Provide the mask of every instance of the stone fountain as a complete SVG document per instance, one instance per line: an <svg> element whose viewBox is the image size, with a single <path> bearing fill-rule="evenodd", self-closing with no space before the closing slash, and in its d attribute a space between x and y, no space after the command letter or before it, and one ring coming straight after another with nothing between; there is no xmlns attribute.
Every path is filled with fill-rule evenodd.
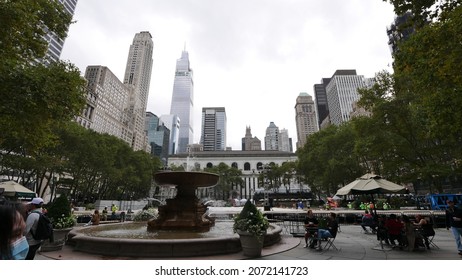
<svg viewBox="0 0 462 280"><path fill-rule="evenodd" d="M142 258L185 257L237 253L242 250L239 237L232 232L232 222L226 232L216 237L193 237L198 235L209 234L213 229L209 231L214 224L213 220L207 216L207 207L201 203L195 194L197 188L213 186L218 182L219 176L214 174L202 172L177 172L172 171L155 173L154 178L159 185L176 187L177 193L176 197L167 200L166 205L160 206L158 218L147 222L146 236L140 239L132 237L119 237L117 232L130 231L124 227L130 225L130 223L113 224L90 227L75 228L70 234L70 244L74 245L74 250L94 254L109 256ZM275 225L270 228L265 236L264 247L280 242L281 227ZM114 237L102 237L97 234L106 232L115 232ZM167 235L169 239L161 238L161 235ZM192 235L192 238L185 238L185 235ZM160 238L152 237L148 235L154 235Z"/></svg>
<svg viewBox="0 0 462 280"><path fill-rule="evenodd" d="M215 174L203 172L171 171L155 173L154 178L156 183L162 186L175 186L177 190L176 196L171 199L167 199L166 204L159 207L158 210L159 214L158 218L148 221L148 231L165 230L185 230L208 231L213 224L213 220L206 215L207 207L199 201L195 193L198 188L214 186L218 182L219 176Z"/></svg>

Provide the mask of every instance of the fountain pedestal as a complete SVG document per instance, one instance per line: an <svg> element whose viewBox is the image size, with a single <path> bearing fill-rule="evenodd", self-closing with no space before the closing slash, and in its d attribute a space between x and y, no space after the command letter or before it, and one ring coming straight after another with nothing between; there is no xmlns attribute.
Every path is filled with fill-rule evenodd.
<svg viewBox="0 0 462 280"><path fill-rule="evenodd" d="M207 207L201 203L195 194L197 188L214 186L218 181L219 176L215 174L202 172L187 172L171 171L169 172L160 172L155 174L154 178L157 184L162 185L174 185L177 190L177 194L175 198L171 199L167 199L166 204L159 207L159 215L157 219L150 220L147 227L148 231L153 231L161 229L166 230L187 230L208 231L213 224L213 220L206 216Z"/></svg>

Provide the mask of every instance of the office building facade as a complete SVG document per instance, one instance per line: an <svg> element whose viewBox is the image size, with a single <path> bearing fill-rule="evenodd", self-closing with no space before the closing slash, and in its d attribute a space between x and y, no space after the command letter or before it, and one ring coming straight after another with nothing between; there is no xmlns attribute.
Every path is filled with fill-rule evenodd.
<svg viewBox="0 0 462 280"><path fill-rule="evenodd" d="M153 60L153 53L154 45L151 34L147 31L143 31L135 35L129 50L124 78L124 84L130 89L129 110L131 116L129 125L133 132L132 146L134 150L141 150L150 151L145 131L145 117L150 84Z"/></svg>
<svg viewBox="0 0 462 280"><path fill-rule="evenodd" d="M226 138L227 122L225 108L223 107L203 107L202 110L202 128L200 144L203 144L203 151L224 151L226 148Z"/></svg>
<svg viewBox="0 0 462 280"><path fill-rule="evenodd" d="M44 37L48 44L47 51L44 58L39 61L48 66L51 62L55 62L59 60L65 41L65 40L57 37L55 33L48 32ZM58 0L64 7L65 11L69 14L73 16L75 11L78 0Z"/></svg>
<svg viewBox="0 0 462 280"><path fill-rule="evenodd" d="M361 75L357 75L355 70L337 70L332 77L329 83L326 87L327 101L328 99L329 116L331 124L339 125L349 120L350 118L350 113L353 108L353 103L359 100L358 88L366 88L366 79Z"/></svg>
<svg viewBox="0 0 462 280"><path fill-rule="evenodd" d="M303 92L299 94L296 100L295 111L295 116L297 132L297 148L300 148L304 146L306 142L306 138L310 135L318 131L318 124L316 108L315 104L312 98L309 94Z"/></svg>
<svg viewBox="0 0 462 280"><path fill-rule="evenodd" d="M76 117L76 121L83 126L101 133L107 133L115 136L125 141L134 150L143 150L147 152L151 152L151 148L148 141L145 129L145 121L147 101L151 74L153 43L149 32L142 32L136 34L130 48L125 75L124 82L121 82L106 66L88 66L85 73L85 78L88 82L87 87L87 103L81 115Z"/></svg>
<svg viewBox="0 0 462 280"><path fill-rule="evenodd" d="M327 99L326 88L327 84L330 82L330 78L323 78L320 84L315 84L314 87L314 94L315 98L316 110L318 122L318 127L320 127L322 122L328 117L329 113L328 103Z"/></svg>
<svg viewBox="0 0 462 280"><path fill-rule="evenodd" d="M261 149L261 141L256 137L252 137L251 129L249 125L247 128L246 126L246 133L244 138L242 138L242 151L260 151Z"/></svg>
<svg viewBox="0 0 462 280"><path fill-rule="evenodd" d="M169 130L170 132L169 144L168 153L170 155L176 154L178 150L179 131L181 123L181 120L175 115L162 115L161 114L160 119Z"/></svg>
<svg viewBox="0 0 462 280"><path fill-rule="evenodd" d="M158 116L150 112L146 112L145 127L146 132L149 144L151 148L150 155L156 156L160 158L164 165L166 165L168 160L168 151L169 147L170 131L164 124Z"/></svg>
<svg viewBox="0 0 462 280"><path fill-rule="evenodd" d="M76 121L85 128L91 129L99 133L107 133L125 141L130 146L132 142L133 134L128 125L130 117L127 110L129 102L129 90L106 66L87 66L84 77L87 81L87 104L81 115L77 117Z"/></svg>
<svg viewBox="0 0 462 280"><path fill-rule="evenodd" d="M184 50L182 53L181 58L177 60L172 96L170 115L177 115L181 122L179 133L178 145L177 153L186 153L188 145L193 143L194 138L193 121L194 98L193 91L194 87L193 78L193 72L190 65L188 52Z"/></svg>
<svg viewBox="0 0 462 280"><path fill-rule="evenodd" d="M265 136L264 140L265 144L265 150L268 151L278 151L279 149L279 128L273 123L275 122L270 122L270 125L267 127Z"/></svg>

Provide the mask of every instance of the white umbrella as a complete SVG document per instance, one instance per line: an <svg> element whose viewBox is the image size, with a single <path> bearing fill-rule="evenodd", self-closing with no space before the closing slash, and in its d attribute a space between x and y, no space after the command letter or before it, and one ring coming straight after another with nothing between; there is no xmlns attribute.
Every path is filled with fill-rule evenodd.
<svg viewBox="0 0 462 280"><path fill-rule="evenodd" d="M394 193L405 192L405 187L383 179L378 175L368 173L364 175L352 182L345 186L341 188L337 191L336 195L364 194Z"/></svg>
<svg viewBox="0 0 462 280"><path fill-rule="evenodd" d="M8 181L4 182L0 182L0 189L4 188L4 191L3 195L6 196L12 196L17 198L15 199L26 200L30 200L35 197L36 197L36 193L30 190L18 183L14 181Z"/></svg>

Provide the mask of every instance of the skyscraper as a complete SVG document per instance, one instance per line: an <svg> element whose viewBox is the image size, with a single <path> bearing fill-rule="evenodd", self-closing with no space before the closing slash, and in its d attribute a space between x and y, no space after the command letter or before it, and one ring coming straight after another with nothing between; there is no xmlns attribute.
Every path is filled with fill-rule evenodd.
<svg viewBox="0 0 462 280"><path fill-rule="evenodd" d="M295 111L296 115L295 120L296 120L297 134L298 141L297 142L297 148L301 148L305 145L307 136L314 133L318 131L318 126L316 110L312 97L306 93L302 91L299 95L296 100Z"/></svg>
<svg viewBox="0 0 462 280"><path fill-rule="evenodd" d="M41 61L43 64L48 65L52 62L58 61L60 57L64 44L64 39L60 39L53 33L49 32L43 37L48 43L48 48L44 58ZM63 5L65 9L70 15L74 15L74 13L78 0L57 0Z"/></svg>
<svg viewBox="0 0 462 280"><path fill-rule="evenodd" d="M179 130L181 122L181 120L175 115L162 115L161 114L160 119L164 124L170 131L170 135L168 153L170 155L177 154L177 149L179 137Z"/></svg>
<svg viewBox="0 0 462 280"><path fill-rule="evenodd" d="M85 73L85 77L88 81L87 90L87 104L81 115L76 117L76 121L83 126L94 130L100 133L108 133L126 141L134 150L143 150L151 153L151 149L145 131L145 122L147 101L151 74L153 43L149 32L142 32L136 34L130 49L126 70L124 82L122 83L107 67L101 66L88 66Z"/></svg>
<svg viewBox="0 0 462 280"><path fill-rule="evenodd" d="M194 87L193 80L193 72L190 65L188 52L184 50L182 53L181 58L177 60L173 89L170 113L172 115L177 115L181 122L179 132L178 153L186 153L188 145L193 143L194 132L193 127L193 108L194 104L193 87Z"/></svg>
<svg viewBox="0 0 462 280"><path fill-rule="evenodd" d="M288 130L286 129L281 129L279 133L279 151L288 152L292 152L291 141L288 134Z"/></svg>
<svg viewBox="0 0 462 280"><path fill-rule="evenodd" d="M158 156L166 166L168 158L169 141L170 135L170 131L159 118L158 116L150 112L146 112L145 129L147 134L148 142L151 147L151 155Z"/></svg>
<svg viewBox="0 0 462 280"><path fill-rule="evenodd" d="M321 84L315 84L314 87L315 100L316 106L316 110L318 122L319 127L320 127L325 118L328 117L329 113L327 98L326 91L326 87L329 82L330 82L330 78L324 78L321 80Z"/></svg>
<svg viewBox="0 0 462 280"><path fill-rule="evenodd" d="M203 107L202 110L202 127L201 140L200 142L203 146L203 151L224 151L226 147L226 124L227 124L225 108L223 107Z"/></svg>
<svg viewBox="0 0 462 280"><path fill-rule="evenodd" d="M366 79L361 75L357 75L355 70L337 70L332 77L329 83L326 87L327 98L328 102L330 120L332 124L338 125L349 120L350 118L350 113L353 109L353 103L359 99L358 88L362 88L366 87Z"/></svg>
<svg viewBox="0 0 462 280"><path fill-rule="evenodd" d="M115 136L131 145L133 133L128 127L129 117L126 110L129 103L129 90L107 67L101 66L87 66L85 73L85 78L88 82L87 87L87 104L82 114L76 118L76 121L84 127L91 129L99 133L106 133Z"/></svg>
<svg viewBox="0 0 462 280"><path fill-rule="evenodd" d="M265 136L264 140L265 144L265 150L270 151L278 151L279 149L279 128L273 123L275 122L270 122L270 125L267 127Z"/></svg>
<svg viewBox="0 0 462 280"><path fill-rule="evenodd" d="M145 150L150 152L147 142L145 131L145 116L150 84L153 60L152 58L154 45L153 43L151 34L147 31L142 31L142 32L135 34L132 45L130 47L126 67L124 79L124 83L130 90L129 106L128 110L131 117L129 125L133 132L132 146L134 150Z"/></svg>

